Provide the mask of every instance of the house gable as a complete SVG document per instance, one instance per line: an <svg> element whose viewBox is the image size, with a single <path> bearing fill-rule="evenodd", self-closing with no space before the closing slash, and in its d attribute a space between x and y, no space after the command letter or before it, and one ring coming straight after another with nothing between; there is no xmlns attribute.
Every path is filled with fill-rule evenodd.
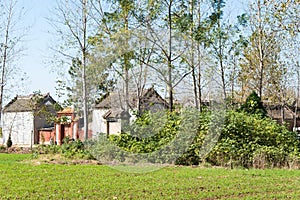
<svg viewBox="0 0 300 200"><path fill-rule="evenodd" d="M25 96L18 96L18 95L12 100L3 108L3 112L28 112L33 111L39 108L44 105L49 106L51 106L55 104L57 102L50 96L49 92L48 94L42 95L36 94Z"/></svg>
<svg viewBox="0 0 300 200"><path fill-rule="evenodd" d="M131 92L129 95L129 106L131 110L133 110L137 108L138 101L140 101L141 109L144 110L149 110L151 106L156 105L161 105L165 110L169 106L166 100L161 97L153 87L151 87L143 92L141 95L140 99L138 99L137 94L136 92ZM95 105L95 109L113 109L122 110L124 106L125 101L124 97L120 94L116 92L112 92L114 93L109 93L104 99L97 104Z"/></svg>

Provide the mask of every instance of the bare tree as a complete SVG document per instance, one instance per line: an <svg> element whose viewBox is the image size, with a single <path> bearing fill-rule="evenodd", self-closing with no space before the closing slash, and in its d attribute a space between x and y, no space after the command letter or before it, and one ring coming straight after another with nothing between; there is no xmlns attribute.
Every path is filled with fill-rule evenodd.
<svg viewBox="0 0 300 200"><path fill-rule="evenodd" d="M60 47L61 48L52 48L58 52L66 58L72 61L77 60L79 65L80 72L76 72L81 75L81 87L80 91L82 106L82 110L84 122L84 138L88 140L88 105L87 82L88 77L86 73L88 64L88 43L89 25L89 17L90 5L88 0L66 0L62 1L58 1L56 9L56 20L50 19L57 31L61 36L64 41Z"/></svg>
<svg viewBox="0 0 300 200"><path fill-rule="evenodd" d="M1 57L0 63L1 67L0 82L0 109L2 112L3 103L5 95L5 89L7 88L10 76L14 76L15 79L15 73L19 70L13 65L14 58L21 55L20 54L23 50L20 46L21 41L22 43L22 39L25 35L25 32L21 32L18 27L21 23L21 19L25 13L23 8L18 8L18 0L8 0L4 1L0 1L0 9L1 7L0 15L0 21L1 19L0 26L0 59ZM0 121L1 119L1 112L0 114Z"/></svg>
<svg viewBox="0 0 300 200"><path fill-rule="evenodd" d="M274 6L273 1L266 1L256 0L250 6L250 21L249 25L251 33L248 46L243 50L244 57L240 65L241 66L240 77L243 83L242 91L257 91L258 95L263 99L272 97L272 92L276 99L276 96L273 91L278 91L280 86L280 82L282 78L283 72L280 66L280 62L282 47L282 39L279 33L273 30L273 25L270 19L273 17L269 9L270 7Z"/></svg>
<svg viewBox="0 0 300 200"><path fill-rule="evenodd" d="M149 35L145 36L145 39L150 42L153 46L154 52L151 59L151 62L147 63L148 66L155 71L159 75L157 76L167 87L167 93L170 112L174 110L174 91L176 87L182 80L192 73L192 70L182 63L180 61L183 55L187 50L188 42L184 38L184 33L177 28L174 20L176 13L180 13L180 12L184 7L183 2L175 0L165 0L157 3L154 7L157 9L156 18L148 18L144 21L143 26L149 30Z"/></svg>

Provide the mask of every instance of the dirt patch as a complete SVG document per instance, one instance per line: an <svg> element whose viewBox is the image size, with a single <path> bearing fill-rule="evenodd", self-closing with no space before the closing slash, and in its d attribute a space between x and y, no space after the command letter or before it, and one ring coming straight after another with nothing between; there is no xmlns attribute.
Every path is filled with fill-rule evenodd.
<svg viewBox="0 0 300 200"><path fill-rule="evenodd" d="M5 146L4 148L2 148L0 149L0 153L5 153L20 154L28 154L32 153L32 149L29 147L11 147L7 149Z"/></svg>
<svg viewBox="0 0 300 200"><path fill-rule="evenodd" d="M95 160L74 159L70 159L66 158L61 155L57 154L45 154L43 155L38 155L38 158L24 161L24 162L34 164L32 165L49 164L53 164L70 165L101 165L101 163L99 161Z"/></svg>

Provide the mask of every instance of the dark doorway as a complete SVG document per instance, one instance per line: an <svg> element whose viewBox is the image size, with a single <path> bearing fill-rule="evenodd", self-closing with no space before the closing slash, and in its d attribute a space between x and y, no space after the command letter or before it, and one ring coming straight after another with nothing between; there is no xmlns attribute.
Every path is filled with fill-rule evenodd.
<svg viewBox="0 0 300 200"><path fill-rule="evenodd" d="M60 134L61 138L60 139L62 142L63 144L63 140L65 137L65 126L63 125L61 125L61 136Z"/></svg>

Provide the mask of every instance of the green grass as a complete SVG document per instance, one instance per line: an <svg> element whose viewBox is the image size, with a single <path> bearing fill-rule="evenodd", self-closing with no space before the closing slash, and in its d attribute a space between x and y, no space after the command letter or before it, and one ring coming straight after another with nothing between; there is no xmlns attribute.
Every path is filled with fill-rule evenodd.
<svg viewBox="0 0 300 200"><path fill-rule="evenodd" d="M273 169L265 170L252 170L237 169L233 170L218 168L166 167L156 171L147 173L127 173L113 169L107 166L95 165L61 165L47 164L33 165L19 160L30 159L30 155L0 154L0 199L300 199L300 170L294 170Z"/></svg>

